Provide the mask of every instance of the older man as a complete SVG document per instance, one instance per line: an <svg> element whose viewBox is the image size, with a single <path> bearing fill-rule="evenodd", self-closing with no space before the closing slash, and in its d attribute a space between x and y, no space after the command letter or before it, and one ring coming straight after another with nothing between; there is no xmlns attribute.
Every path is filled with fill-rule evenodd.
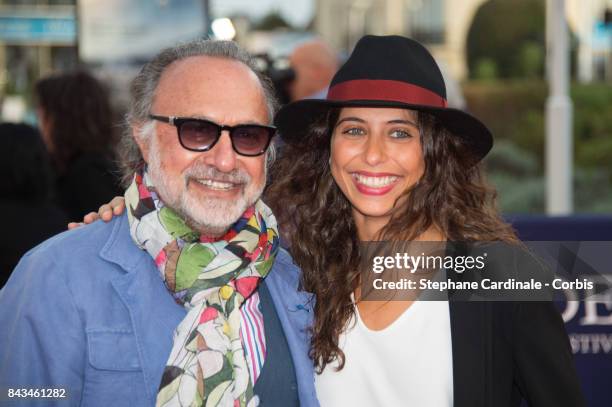
<svg viewBox="0 0 612 407"><path fill-rule="evenodd" d="M100 222L53 237L24 256L0 296L0 398L21 406L44 397L44 404L96 406L184 406L317 405L305 331L310 319L308 297L297 290L298 272L287 253L280 249L275 218L260 198L265 182L273 129L269 124L275 111L270 85L255 72L247 55L232 42L198 41L163 51L140 71L132 86L132 105L128 116L131 129L123 144L125 174L132 180L125 195L128 214L107 223Z"/></svg>

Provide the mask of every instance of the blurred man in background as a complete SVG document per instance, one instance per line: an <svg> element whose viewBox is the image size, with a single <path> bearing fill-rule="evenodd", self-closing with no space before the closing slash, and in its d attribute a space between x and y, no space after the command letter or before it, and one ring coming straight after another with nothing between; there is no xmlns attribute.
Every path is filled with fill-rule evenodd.
<svg viewBox="0 0 612 407"><path fill-rule="evenodd" d="M306 42L297 47L291 54L289 58L290 64L295 73L295 78L289 86L289 93L291 101L309 98L326 98L327 90L333 76L336 72L339 66L339 62L336 55L327 44L322 41L317 39Z"/></svg>

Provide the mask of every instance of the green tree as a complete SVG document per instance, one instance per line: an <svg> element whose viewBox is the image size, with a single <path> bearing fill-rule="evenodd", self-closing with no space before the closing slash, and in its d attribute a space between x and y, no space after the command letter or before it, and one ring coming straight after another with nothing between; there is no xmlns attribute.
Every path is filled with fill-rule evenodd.
<svg viewBox="0 0 612 407"><path fill-rule="evenodd" d="M520 50L520 75L526 78L533 79L538 78L542 76L542 69L545 62L544 49L538 44L532 41L527 41L522 46Z"/></svg>
<svg viewBox="0 0 612 407"><path fill-rule="evenodd" d="M267 31L272 31L281 28L292 28L291 26L277 10L275 10L264 16L255 27L256 30Z"/></svg>
<svg viewBox="0 0 612 407"><path fill-rule="evenodd" d="M490 58L481 58L476 62L473 75L474 79L486 81L493 81L498 79L498 69L496 63Z"/></svg>
<svg viewBox="0 0 612 407"><path fill-rule="evenodd" d="M471 77L476 78L483 60L491 60L497 68L497 74L502 78L543 76L544 68L545 42L545 0L491 0L484 3L478 10L475 15L468 33L467 42L467 59Z"/></svg>

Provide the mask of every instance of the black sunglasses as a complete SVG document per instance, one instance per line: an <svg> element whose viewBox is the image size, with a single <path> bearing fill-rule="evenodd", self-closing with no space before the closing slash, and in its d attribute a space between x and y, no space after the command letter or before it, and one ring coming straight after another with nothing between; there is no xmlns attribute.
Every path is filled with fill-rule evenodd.
<svg viewBox="0 0 612 407"><path fill-rule="evenodd" d="M272 138L276 133L276 128L271 126L258 125L254 124L241 124L234 126L220 125L208 120L194 118L152 115L148 115L152 119L167 123L176 127L180 144L186 149L192 151L203 152L212 149L219 139L223 130L228 130L233 149L237 154L245 156L258 156L264 154L270 143Z"/></svg>

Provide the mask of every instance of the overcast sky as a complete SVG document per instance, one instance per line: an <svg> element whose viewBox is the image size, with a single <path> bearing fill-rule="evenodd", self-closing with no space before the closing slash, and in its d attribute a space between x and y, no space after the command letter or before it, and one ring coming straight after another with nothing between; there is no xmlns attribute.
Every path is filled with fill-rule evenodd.
<svg viewBox="0 0 612 407"><path fill-rule="evenodd" d="M288 22L295 26L302 27L306 26L313 17L315 0L214 0L210 0L212 14L215 18L222 17L238 13L244 13L256 20L275 10L279 11Z"/></svg>

